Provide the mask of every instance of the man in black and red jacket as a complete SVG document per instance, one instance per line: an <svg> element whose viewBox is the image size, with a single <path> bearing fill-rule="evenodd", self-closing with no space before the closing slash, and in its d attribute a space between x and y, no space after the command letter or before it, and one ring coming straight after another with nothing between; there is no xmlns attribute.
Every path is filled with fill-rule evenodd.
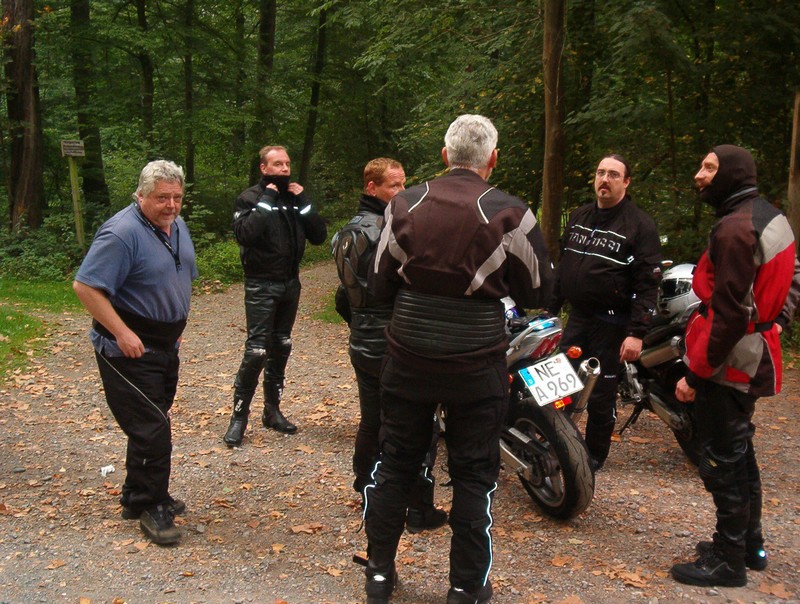
<svg viewBox="0 0 800 604"><path fill-rule="evenodd" d="M323 243L327 235L326 225L305 195L302 185L290 181L290 159L285 147L267 146L260 150L262 180L240 194L235 203L233 226L234 235L240 246L240 256L245 276L245 308L247 324L247 336L244 355L234 383L234 397L232 417L223 441L230 447L240 446L247 426L250 407L262 369L265 373L263 385L265 402L262 422L264 426L288 434L296 433L297 427L285 418L280 409L285 369L292 347L291 332L296 316L300 294L299 265L305 250L306 240L316 245Z"/></svg>
<svg viewBox="0 0 800 604"><path fill-rule="evenodd" d="M781 389L782 365L780 339L781 324L794 313L797 291L788 297L796 267L794 236L786 217L758 194L755 163L749 151L733 145L719 145L704 158L695 179L702 199L713 207L718 220L711 229L708 246L695 269L692 286L702 305L687 324L685 361L690 372L676 387L676 397L682 401L694 401L697 436L703 447L698 471L716 506L716 530L711 541L701 541L697 546L699 557L695 562L673 565L672 577L682 583L705 586L743 586L747 584L746 569L763 570L767 564L761 521L762 493L760 473L753 446L755 401L760 397L776 395Z"/></svg>
<svg viewBox="0 0 800 604"><path fill-rule="evenodd" d="M651 217L635 205L627 192L631 177L629 165L622 156L614 154L602 158L596 171L594 185L597 200L579 207L571 215L561 242L561 256L556 273L556 287L548 310L557 315L565 301L572 307L561 345L563 351L572 346L580 346L585 356L599 358L602 373L589 399L585 438L593 471L600 470L608 456L616 418L616 391L621 362L637 360L641 352L643 338L655 313L657 290L661 275L660 242L655 224Z"/></svg>

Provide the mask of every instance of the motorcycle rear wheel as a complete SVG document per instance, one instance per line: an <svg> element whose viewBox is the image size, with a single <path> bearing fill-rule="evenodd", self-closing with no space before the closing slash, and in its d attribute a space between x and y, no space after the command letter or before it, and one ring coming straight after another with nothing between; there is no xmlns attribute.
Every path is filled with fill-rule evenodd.
<svg viewBox="0 0 800 604"><path fill-rule="evenodd" d="M512 426L544 447L547 451L544 455L536 448L525 444L505 433L502 438L518 458L525 460L529 468L529 478L518 472L521 483L531 498L547 515L560 519L570 519L585 511L592 501L594 490L594 477L590 467L588 453L583 438L572 420L564 413L550 406L540 407L533 400L517 402L511 416Z"/></svg>

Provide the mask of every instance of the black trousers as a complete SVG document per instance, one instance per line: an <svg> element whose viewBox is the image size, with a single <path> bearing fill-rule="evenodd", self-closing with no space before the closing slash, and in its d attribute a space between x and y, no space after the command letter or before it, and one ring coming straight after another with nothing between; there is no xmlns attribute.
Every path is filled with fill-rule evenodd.
<svg viewBox="0 0 800 604"><path fill-rule="evenodd" d="M138 359L122 357L108 357L96 352L96 357L108 405L116 421L128 439L126 459L126 476L120 501L123 506L144 509L168 501L172 444L170 419L168 413L174 401L178 381L179 359L177 351L163 352L148 352Z"/></svg>
<svg viewBox="0 0 800 604"><path fill-rule="evenodd" d="M582 315L574 311L570 316L560 344L561 351L565 351L571 346L580 346L583 351L582 359L594 356L600 361L601 374L588 401L585 439L590 455L601 462L607 458L616 421L616 393L621 365L619 358L619 350L626 336L627 326L609 323L592 316Z"/></svg>
<svg viewBox="0 0 800 604"><path fill-rule="evenodd" d="M291 350L291 332L296 318L301 290L300 280L296 278L285 281L267 281L248 277L245 281L245 309L247 325L247 337L244 355L235 379L234 394L236 401L242 401L248 409L257 388L261 371L266 368L264 383L275 384L282 388L285 375L285 369Z"/></svg>
<svg viewBox="0 0 800 604"><path fill-rule="evenodd" d="M754 413L756 398L729 387L704 380L696 390L695 415L699 439L702 444L702 457L699 466L699 472L706 489L712 496L716 509L716 530L713 539L722 551L735 558L744 558L745 545L758 548L764 544L761 523L762 493L760 473L753 445L755 429L752 419Z"/></svg>
<svg viewBox="0 0 800 604"><path fill-rule="evenodd" d="M362 494L364 488L373 482L372 474L380 452L379 437L381 422L380 371L380 362L375 359L365 357L351 351L351 360L357 380L359 396L360 418L357 430L353 457L354 489ZM439 435L436 417L432 417L433 428L430 445L423 464L423 470L417 477L415 485L412 489L409 507L419 509L432 504L428 491L432 494L433 486L430 470L435 466Z"/></svg>
<svg viewBox="0 0 800 604"><path fill-rule="evenodd" d="M508 374L503 360L469 374L448 375L426 373L412 368L389 356L385 361L381 375L382 398L381 459L377 465L376 484L365 488L365 523L372 563L380 568L393 562L404 526L411 488L430 445L432 428L431 418L438 403L445 407L447 416L445 436L448 452L448 464L453 490L453 501L449 521L453 533L450 551L450 584L472 592L486 583L492 562L491 507L500 465L499 438L508 407Z"/></svg>

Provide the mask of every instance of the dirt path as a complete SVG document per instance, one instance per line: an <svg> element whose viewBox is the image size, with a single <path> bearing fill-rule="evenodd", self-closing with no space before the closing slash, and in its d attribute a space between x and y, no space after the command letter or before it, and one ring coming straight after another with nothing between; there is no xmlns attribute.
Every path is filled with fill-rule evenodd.
<svg viewBox="0 0 800 604"><path fill-rule="evenodd" d="M186 534L180 546L165 549L147 543L135 522L121 520L117 501L124 470L124 439L107 410L87 337L88 317L79 313L51 317L51 351L0 388L0 604L40 602L99 603L361 603L364 575L349 559L365 545L350 468L357 413L356 388L346 351L346 328L310 318L335 287L335 270L326 264L304 271L301 313L294 331L294 351L287 371L286 412L301 428L293 437L265 431L256 420L242 449L228 450L220 441L227 424L232 386L245 335L241 286L220 294L196 296L183 348L180 387L172 415L174 440L172 492L188 502L188 514L179 520ZM614 447L605 469L598 475L595 499L587 513L565 525L541 516L514 477L503 471L495 507L494 603L649 602L800 602L800 493L798 489L800 373L789 363L784 394L759 404L757 444L764 476L765 518L771 566L763 573L750 572L747 587L732 589L691 588L674 583L666 573L673 562L689 558L696 542L709 537L713 524L711 500L665 427L652 417L643 417ZM431 534L404 535L398 559L401 582L395 601L399 604L443 602L446 591L449 527ZM449 508L449 489L437 488L437 503ZM100 468L110 465L117 470L103 478ZM446 480L446 469L439 467L436 477Z"/></svg>

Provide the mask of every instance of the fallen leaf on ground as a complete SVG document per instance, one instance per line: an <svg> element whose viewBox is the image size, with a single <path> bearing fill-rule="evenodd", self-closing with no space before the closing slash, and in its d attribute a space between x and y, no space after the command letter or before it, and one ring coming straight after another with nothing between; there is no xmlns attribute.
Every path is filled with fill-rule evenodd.
<svg viewBox="0 0 800 604"><path fill-rule="evenodd" d="M761 583L758 587L758 591L766 594L773 595L782 599L787 599L795 595L792 593L787 591L783 583L773 584Z"/></svg>

